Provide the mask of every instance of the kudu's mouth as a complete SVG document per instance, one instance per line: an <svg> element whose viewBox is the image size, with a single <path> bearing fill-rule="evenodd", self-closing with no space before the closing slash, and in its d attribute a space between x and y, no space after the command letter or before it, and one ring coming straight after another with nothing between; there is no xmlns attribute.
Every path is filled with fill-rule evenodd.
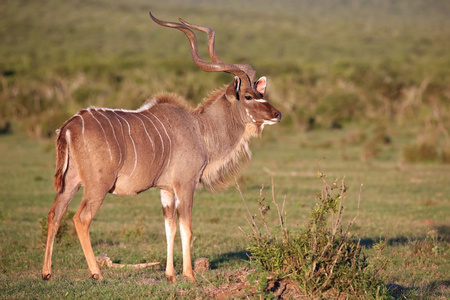
<svg viewBox="0 0 450 300"><path fill-rule="evenodd" d="M264 124L267 125L273 125L280 122L281 120L282 115L281 112L277 111L274 115L275 115L275 117L269 120L264 120Z"/></svg>
<svg viewBox="0 0 450 300"><path fill-rule="evenodd" d="M264 124L267 125L273 125L279 122L280 122L281 119L277 118L274 118L270 120L264 120Z"/></svg>

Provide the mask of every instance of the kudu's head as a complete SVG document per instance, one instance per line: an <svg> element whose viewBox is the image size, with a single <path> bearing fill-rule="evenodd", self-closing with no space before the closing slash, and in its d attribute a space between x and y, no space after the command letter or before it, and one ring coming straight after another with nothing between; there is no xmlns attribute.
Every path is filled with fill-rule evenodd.
<svg viewBox="0 0 450 300"><path fill-rule="evenodd" d="M228 87L226 91L226 98L233 103L245 123L253 123L261 129L266 125L274 124L281 121L281 113L264 99L267 85L267 81L266 77L262 77L254 83L255 71L251 66L246 64L234 64L228 63L220 59L216 54L214 45L215 41L215 32L210 28L206 26L195 25L179 18L180 23L164 21L155 18L150 11L150 16L157 24L168 27L177 29L183 32L187 37L190 43L191 56L196 65L202 70L208 72L226 72L235 75L234 81ZM208 52L212 62L207 62L200 58L198 51L196 36L191 29L202 31L208 34Z"/></svg>

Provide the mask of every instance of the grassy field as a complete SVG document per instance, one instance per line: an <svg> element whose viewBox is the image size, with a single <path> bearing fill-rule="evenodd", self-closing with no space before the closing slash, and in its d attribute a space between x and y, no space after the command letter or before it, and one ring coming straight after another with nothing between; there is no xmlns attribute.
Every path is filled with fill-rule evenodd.
<svg viewBox="0 0 450 300"><path fill-rule="evenodd" d="M306 225L308 215L321 184L317 177L317 162L330 179L344 175L350 192L345 204L347 221L355 215L360 183L364 184L359 217L352 233L361 239L369 254L374 255L372 245L384 238L389 242L381 254L390 260L383 275L387 283L400 284L411 298L429 297L433 299L448 296L449 250L449 228L448 213L450 209L448 178L448 166L432 164L418 165L405 165L390 161L362 162L359 157L360 146L347 147L347 160L342 160L341 147L301 146L304 141L329 139L332 144L337 137L330 137L329 131L317 131L305 134L268 127L263 138L253 143L254 159L240 180L243 191L252 211L256 212L256 200L262 183L266 186L266 194L270 196L270 172L274 179L276 196L279 201L286 195L287 223L292 231ZM195 235L193 258L206 257L211 261L212 270L198 275L199 285L190 285L180 278L180 283L174 285L166 284L163 267L141 270L101 268L106 280L102 282L94 282L88 278L89 273L80 246L74 235L71 221L65 239L55 246L54 263L54 281L50 283L39 279L44 250L40 221L46 214L52 203L53 150L49 141L41 142L14 135L1 137L0 155L1 159L0 207L1 263L0 283L2 287L1 296L6 298L77 297L93 298L102 297L153 297L160 298L184 296L188 298L206 296L205 288L223 285L227 272L249 266L246 254L246 237L237 227L248 230L244 217L247 213L235 188L215 194L200 189L196 195L193 217L193 228ZM163 220L157 191L152 190L135 197L108 196L91 227L92 240L96 253L107 253L113 261L122 263L165 262L165 241ZM181 247L178 239L175 257L177 269L181 268ZM141 279L155 278L159 284L147 286L138 285ZM68 210L75 213L80 199L78 195ZM385 149L387 157L397 151L393 146Z"/></svg>
<svg viewBox="0 0 450 300"><path fill-rule="evenodd" d="M197 190L193 213L193 258L208 257L212 270L197 274L198 284L189 284L180 277L178 284L166 284L163 267L140 270L102 268L105 281L90 281L86 262L70 221L65 237L55 246L53 282L43 282L40 277L45 247L40 224L53 202L54 130L79 109L91 105L135 109L147 98L161 90L180 93L195 105L210 91L232 80L228 74L203 73L191 62L186 40L181 33L154 25L147 16L150 9L161 19L174 20L178 17L214 28L217 34L216 49L221 58L234 63L250 63L258 73L269 77L269 98L284 115L283 123L265 129L262 138L252 141L253 159L239 181L251 210L257 212L256 200L262 184L269 198L272 176L278 201L286 197L287 223L292 232L305 226L322 183L317 178L318 166L330 181L345 176L350 195L345 201L345 220L349 221L356 213L360 185L363 184L360 213L352 231L366 247L365 252L372 257L381 255L389 261L382 275L384 283L400 285L407 299L445 299L450 297L450 164L450 68L450 4L446 1L435 0L432 5L425 1L276 1L216 1L199 4L193 1L132 1L113 3L104 0L63 2L52 0L41 2L7 0L0 3L0 130L0 168L0 298L16 299L31 298L211 298L211 291L232 281L230 273L249 267L246 237L238 228L247 229L246 210L235 188L213 194L203 189ZM115 263L165 262L165 235L158 190L151 190L134 197L108 196L93 222L91 236L95 254L106 253ZM177 237L175 260L177 271L181 270L181 245ZM80 201L81 191L69 206L69 212L75 212ZM380 252L372 246L385 239L388 245ZM155 280L152 284L141 284L148 278ZM203 36L198 45L205 45Z"/></svg>

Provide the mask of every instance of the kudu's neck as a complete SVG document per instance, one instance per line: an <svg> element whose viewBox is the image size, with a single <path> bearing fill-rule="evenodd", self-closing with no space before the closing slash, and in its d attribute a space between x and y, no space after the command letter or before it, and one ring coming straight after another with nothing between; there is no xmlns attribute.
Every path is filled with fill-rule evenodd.
<svg viewBox="0 0 450 300"><path fill-rule="evenodd" d="M216 93L204 104L195 110L208 156L208 161L202 178L202 182L211 188L227 186L233 175L237 174L250 159L251 153L248 147L248 141L252 135L249 129L249 125L244 122L242 112L232 103L225 98L225 90Z"/></svg>
<svg viewBox="0 0 450 300"><path fill-rule="evenodd" d="M244 137L246 127L241 115L237 108L228 101L223 94L215 99L212 99L202 107L200 108L201 112L198 114L198 118L202 136L205 142L208 153L209 159L216 159L225 156L234 151L236 147L241 143Z"/></svg>

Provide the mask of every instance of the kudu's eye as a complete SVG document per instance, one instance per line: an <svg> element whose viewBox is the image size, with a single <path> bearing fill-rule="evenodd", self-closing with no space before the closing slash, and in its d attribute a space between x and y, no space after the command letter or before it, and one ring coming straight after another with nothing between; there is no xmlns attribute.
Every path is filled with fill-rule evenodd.
<svg viewBox="0 0 450 300"><path fill-rule="evenodd" d="M253 97L249 95L245 95L245 99L248 100L252 100L253 98Z"/></svg>

